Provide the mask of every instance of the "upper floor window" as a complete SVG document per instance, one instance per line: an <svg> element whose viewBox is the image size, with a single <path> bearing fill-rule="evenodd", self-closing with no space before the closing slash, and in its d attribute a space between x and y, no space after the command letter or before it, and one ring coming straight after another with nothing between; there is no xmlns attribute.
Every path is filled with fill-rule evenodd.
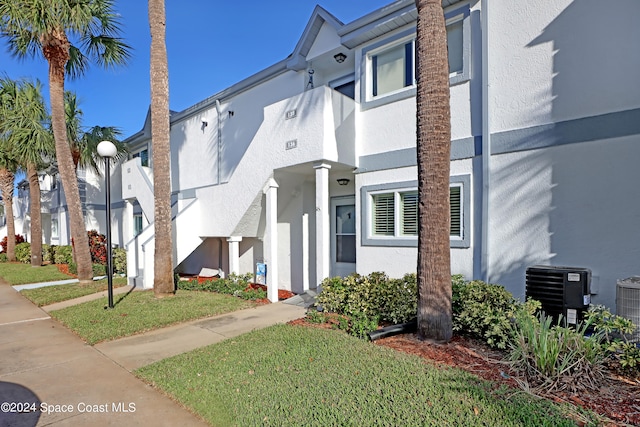
<svg viewBox="0 0 640 427"><path fill-rule="evenodd" d="M399 90L413 85L415 80L414 71L414 40L409 41L392 47L375 54L372 54L370 58L371 63L372 85L372 96L374 97Z"/></svg>
<svg viewBox="0 0 640 427"><path fill-rule="evenodd" d="M362 76L361 93L361 103L364 109L414 96L416 87L415 28L411 28L363 49L364 67ZM469 80L470 44L469 11L467 6L463 8L446 14L447 35L450 81L450 85Z"/></svg>
<svg viewBox="0 0 640 427"><path fill-rule="evenodd" d="M140 157L141 161L141 165L147 167L149 166L149 162L148 149L145 149L141 151L133 154L132 157L135 158Z"/></svg>

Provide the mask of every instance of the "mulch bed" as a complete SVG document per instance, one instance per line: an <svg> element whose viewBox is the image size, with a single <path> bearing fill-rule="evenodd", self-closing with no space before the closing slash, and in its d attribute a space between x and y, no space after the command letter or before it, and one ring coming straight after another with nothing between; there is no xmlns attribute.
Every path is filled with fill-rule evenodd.
<svg viewBox="0 0 640 427"><path fill-rule="evenodd" d="M484 379L492 381L496 386L504 385L515 388L520 387L521 381L505 362L503 353L492 349L480 342L460 336L454 336L449 343L441 344L417 340L416 334L402 334L373 341L377 345L382 345L402 352L420 356L428 363L438 366L448 366L462 369ZM612 373L599 391L582 391L580 395L558 392L543 397L559 402L564 402L589 409L607 418L606 426L631 425L640 426L640 379L621 378ZM315 324L303 318L289 322L289 324L311 327L332 328L332 323Z"/></svg>
<svg viewBox="0 0 640 427"><path fill-rule="evenodd" d="M69 277L77 278L77 275L70 273L68 264L55 264L58 270L62 273L71 276Z"/></svg>

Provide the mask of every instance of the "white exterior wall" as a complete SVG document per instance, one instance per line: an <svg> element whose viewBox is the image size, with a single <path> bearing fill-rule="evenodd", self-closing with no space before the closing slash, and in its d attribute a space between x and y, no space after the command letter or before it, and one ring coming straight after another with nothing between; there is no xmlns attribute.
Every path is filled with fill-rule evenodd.
<svg viewBox="0 0 640 427"><path fill-rule="evenodd" d="M629 80L630 72L640 69L640 52L636 47L640 32L634 18L640 11L640 3L630 0L610 3L591 0L546 2L542 0L518 3L501 0L490 4L489 20L490 108L492 134L497 134L491 159L491 180L489 220L489 277L491 281L505 285L515 296L524 297L525 270L529 265L540 264L591 268L593 302L615 308L615 280L640 274L636 267L639 251L634 232L640 215L637 184L638 174L634 161L640 154L640 134L630 128L629 119L607 120L603 116L640 108L640 87ZM594 134L612 135L606 139L594 138Z"/></svg>
<svg viewBox="0 0 640 427"><path fill-rule="evenodd" d="M592 270L592 290L595 302L615 308L615 285L617 280L640 274L636 264L640 254L636 230L640 219L640 192L637 185L640 179L640 171L636 166L639 150L639 137L627 137L600 141L596 141L494 156L492 163L494 178L491 196L490 228L493 232L490 247L491 281L504 284L517 296L524 296L523 278L526 267L539 264L586 267Z"/></svg>
<svg viewBox="0 0 640 427"><path fill-rule="evenodd" d="M356 234L357 246L357 273L362 274L368 274L375 271L384 271L391 277L401 277L405 274L415 272L417 267L417 239L415 247L374 246L362 245L362 234L367 232L360 227L361 222L359 220ZM470 279L474 277L474 233L476 209L472 202L470 213L470 230L466 230L471 234L471 246L467 248L451 248L451 274L461 274ZM417 167L407 167L407 168L387 170L368 173L356 174L356 184L358 188L365 186L411 181L415 181L417 177ZM472 159L451 162L451 176L472 175ZM364 215L371 215L371 212L362 212L362 205L361 194L358 190L356 194L356 208L358 220ZM471 178L470 193L470 200L474 201L474 182Z"/></svg>
<svg viewBox="0 0 640 427"><path fill-rule="evenodd" d="M562 0L550 2L545 0L518 2L506 0L491 0L489 13L490 65L492 131L494 132L636 108L640 97L640 85L635 84L633 78L640 66L640 52L637 48L637 42L640 38L640 28L635 19L640 11L640 3L635 0L621 0L614 2L604 2L596 0Z"/></svg>

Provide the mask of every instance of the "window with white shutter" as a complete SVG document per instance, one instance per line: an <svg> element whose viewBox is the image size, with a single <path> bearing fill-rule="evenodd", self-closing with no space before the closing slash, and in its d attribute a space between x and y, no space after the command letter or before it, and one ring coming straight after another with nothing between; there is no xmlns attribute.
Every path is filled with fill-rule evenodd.
<svg viewBox="0 0 640 427"><path fill-rule="evenodd" d="M363 245L396 246L417 246L418 228L418 205L419 201L416 181L400 183L393 183L362 187L363 212L369 212L363 223ZM468 211L470 199L470 179L468 175L451 177L450 186L450 237L452 247L469 247L470 243L469 234L470 220Z"/></svg>

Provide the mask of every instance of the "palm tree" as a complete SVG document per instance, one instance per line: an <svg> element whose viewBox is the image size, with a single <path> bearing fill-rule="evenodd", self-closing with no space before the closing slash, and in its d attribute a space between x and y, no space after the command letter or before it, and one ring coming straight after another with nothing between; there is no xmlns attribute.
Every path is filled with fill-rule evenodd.
<svg viewBox="0 0 640 427"><path fill-rule="evenodd" d="M27 179L29 183L30 205L31 263L32 267L40 267L42 263L42 237L41 192L38 172L46 166L45 159L51 158L54 152L54 142L49 126L49 118L42 94L40 82L31 82L25 80L19 83L15 107L10 125L11 133L9 140L19 163L25 167Z"/></svg>
<svg viewBox="0 0 640 427"><path fill-rule="evenodd" d="M7 249L6 253L8 261L12 262L16 261L15 246L15 238L9 238L15 236L15 222L13 210L13 196L15 176L17 165L13 157L7 142L0 140L0 192L2 196L2 200L4 205L4 212L6 220L7 240Z"/></svg>
<svg viewBox="0 0 640 427"><path fill-rule="evenodd" d="M450 209L449 200L450 144L451 135L449 77L446 27L441 0L416 0L418 15L416 43L417 71L417 151L419 203L418 210L419 223L418 238L418 262L417 266L418 294L417 332L420 339L430 339L448 342L452 335L452 296L450 266Z"/></svg>
<svg viewBox="0 0 640 427"><path fill-rule="evenodd" d="M15 246L15 222L13 210L13 197L15 174L18 167L12 147L9 141L10 130L8 126L11 122L10 117L14 108L17 88L16 82L6 77L0 80L0 192L2 195L6 220L7 230L7 257L8 261L16 261Z"/></svg>
<svg viewBox="0 0 640 427"><path fill-rule="evenodd" d="M55 142L57 162L68 205L71 233L79 279L83 281L92 279L92 267L85 225L74 167L66 136L64 101L64 81L67 74L73 77L80 76L87 68L91 60L102 66L109 67L125 63L129 56L129 47L119 38L120 26L118 15L114 12L114 0L87 0L83 1L51 0L44 2L40 0L0 0L0 35L7 37L10 51L16 57L43 55L49 66L49 83L52 125Z"/></svg>
<svg viewBox="0 0 640 427"><path fill-rule="evenodd" d="M129 151L126 145L120 141L122 133L119 128L111 126L106 127L98 126L94 126L84 131L82 120L83 113L79 106L79 102L75 93L68 90L65 94L65 118L67 133L67 139L69 143L72 155L73 164L77 174L77 168L91 169L100 176L103 162L97 151L97 146L100 141L107 140L113 142L117 150L117 154L111 159L114 163L126 158Z"/></svg>
<svg viewBox="0 0 640 427"><path fill-rule="evenodd" d="M170 163L170 129L168 64L165 38L166 30L165 5L164 0L149 0L148 5L151 39L150 59L151 97L151 126L153 150L154 182L154 206L155 248L154 271L154 293L158 297L174 294L173 266L172 259L172 241Z"/></svg>

